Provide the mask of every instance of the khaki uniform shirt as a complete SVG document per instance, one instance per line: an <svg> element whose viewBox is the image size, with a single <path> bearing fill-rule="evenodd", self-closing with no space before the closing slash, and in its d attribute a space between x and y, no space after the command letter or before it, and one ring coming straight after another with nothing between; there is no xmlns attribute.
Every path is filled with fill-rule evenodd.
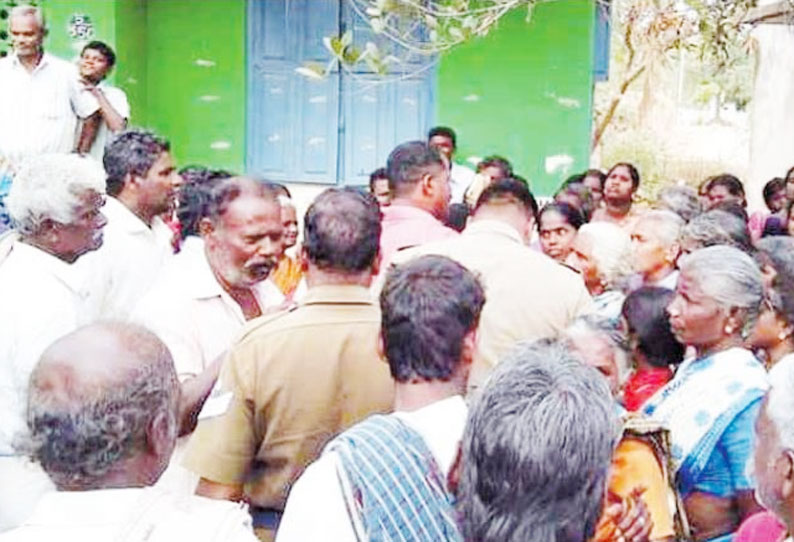
<svg viewBox="0 0 794 542"><path fill-rule="evenodd" d="M458 238L433 243L398 253L393 262L398 263L420 255L435 254L450 257L479 275L485 290L486 301L482 311L478 331L478 351L473 364L468 387L478 387L485 379L491 368L519 341L530 341L559 335L577 316L592 311L592 300L579 275L544 255L527 247L516 230L502 221L480 219L471 223Z"/></svg>
<svg viewBox="0 0 794 542"><path fill-rule="evenodd" d="M233 394L227 410L218 417L201 421L190 441L184 463L187 468L206 479L225 484L244 483L247 496L253 506L282 510L290 488L306 466L318 457L324 445L337 434L373 413L390 412L395 391L388 366L377 354L380 312L368 289L356 286L318 286L310 289L302 303L295 309L251 322L224 362L220 386Z"/></svg>

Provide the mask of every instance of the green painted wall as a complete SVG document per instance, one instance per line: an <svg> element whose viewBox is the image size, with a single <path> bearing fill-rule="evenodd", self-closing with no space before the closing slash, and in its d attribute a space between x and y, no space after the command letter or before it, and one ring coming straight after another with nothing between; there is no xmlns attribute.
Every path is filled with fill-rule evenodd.
<svg viewBox="0 0 794 542"><path fill-rule="evenodd" d="M526 22L527 10L519 9L503 17L498 26L486 36L456 49L442 58L438 71L437 122L455 127L458 135L458 161L465 162L468 157L483 157L490 154L500 154L510 159L517 173L527 178L537 194L549 195L568 174L588 168L592 106L592 69L595 5L592 0L568 0L538 4L532 13L530 22ZM571 157L569 167L547 172L547 156Z"/></svg>
<svg viewBox="0 0 794 542"><path fill-rule="evenodd" d="M146 0L44 0L42 4L50 31L45 44L45 49L65 59L76 60L86 41L70 36L70 22L75 15L88 15L93 25L94 32L91 38L108 43L117 52L117 63L108 80L126 91L131 106L132 114L132 125L147 126L147 71L146 42L147 19Z"/></svg>
<svg viewBox="0 0 794 542"><path fill-rule="evenodd" d="M94 38L108 42L118 53L117 67L111 79L127 92L132 111L131 125L153 129L171 140L173 152L179 164L198 163L240 171L245 169L245 0L59 0L44 0L43 5L51 29L46 49L64 58L77 58L84 42L69 37L69 22L74 14L88 14L94 26Z"/></svg>
<svg viewBox="0 0 794 542"><path fill-rule="evenodd" d="M138 126L148 126L148 64L146 51L147 35L147 2L143 0L116 0L116 42L117 64L115 70L115 83L126 91L131 107L131 124Z"/></svg>
<svg viewBox="0 0 794 542"><path fill-rule="evenodd" d="M243 171L245 162L245 113L246 101L245 56L246 10L245 0L149 0L147 13L148 29L146 54L148 58L148 123L171 140L175 156L180 164L197 163Z"/></svg>
<svg viewBox="0 0 794 542"><path fill-rule="evenodd" d="M90 40L94 39L107 42L112 46L115 44L116 20L115 16L116 6L115 1L100 1L88 2L84 0L46 0L41 2L49 29L49 33L45 45L45 49L65 59L74 60L78 58L82 47L86 42L69 36L70 22L73 16L79 14L88 16L93 25L94 33Z"/></svg>
<svg viewBox="0 0 794 542"><path fill-rule="evenodd" d="M567 0L538 4L527 22L524 8L506 15L491 33L445 55L439 64L436 95L436 123L454 126L459 136L459 160L501 153L513 162L518 173L530 179L537 194L550 194L567 175L588 167L592 108L592 77L594 0ZM114 81L127 92L132 108L132 124L152 128L170 139L179 164L200 163L244 172L245 156L246 63L246 0L42 0L51 28L47 49L65 58L75 57L81 45L68 36L68 22L74 13L88 13L94 23L95 37L109 42L119 52ZM555 155L559 163L557 169L552 168Z"/></svg>

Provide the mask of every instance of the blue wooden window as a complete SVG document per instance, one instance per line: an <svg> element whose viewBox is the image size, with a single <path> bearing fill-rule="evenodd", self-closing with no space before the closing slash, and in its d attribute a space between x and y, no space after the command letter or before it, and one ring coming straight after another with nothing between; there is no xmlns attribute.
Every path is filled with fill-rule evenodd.
<svg viewBox="0 0 794 542"><path fill-rule="evenodd" d="M376 77L364 66L358 66L352 73L337 69L322 81L308 79L294 71L309 60L325 64L330 57L322 42L322 36L337 35L350 28L360 43L371 38L371 29L344 0L248 0L247 170L271 180L361 185L366 183L370 172L384 164L390 150L398 143L412 139L423 139L433 119L433 89L435 69L421 69L429 59L410 59L393 67L386 79ZM390 45L379 39L384 48Z"/></svg>

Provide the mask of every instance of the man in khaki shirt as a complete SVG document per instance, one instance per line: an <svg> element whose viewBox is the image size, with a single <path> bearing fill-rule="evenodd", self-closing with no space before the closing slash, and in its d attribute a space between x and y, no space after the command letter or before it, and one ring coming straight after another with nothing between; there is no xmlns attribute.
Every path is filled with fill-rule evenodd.
<svg viewBox="0 0 794 542"><path fill-rule="evenodd" d="M319 196L307 211L305 222L305 242L302 249L308 292L301 304L291 310L251 322L223 364L220 388L228 392L229 404L221 415L201 421L190 443L184 464L202 477L196 493L215 498L249 500L256 530L262 540L272 540L291 485L309 463L318 457L324 445L337 434L372 413L391 411L395 388L387 366L376 353L381 315L368 289L377 265L380 226L378 205L371 196L348 189L329 189Z"/></svg>
<svg viewBox="0 0 794 542"><path fill-rule="evenodd" d="M557 336L578 316L591 310L592 301L579 275L527 246L534 226L535 202L525 183L511 178L497 181L484 190L462 235L454 239L429 244L401 252L393 259L396 264L423 254L436 254L450 257L479 275L485 286L486 300L480 320L478 350L472 369L469 382L470 388L479 387L492 367L519 341L528 341Z"/></svg>

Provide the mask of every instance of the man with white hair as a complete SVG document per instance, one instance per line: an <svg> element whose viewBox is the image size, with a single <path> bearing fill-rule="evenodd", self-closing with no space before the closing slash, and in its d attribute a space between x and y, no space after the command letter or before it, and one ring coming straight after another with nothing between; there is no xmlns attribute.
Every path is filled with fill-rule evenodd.
<svg viewBox="0 0 794 542"><path fill-rule="evenodd" d="M767 392L755 425L756 443L754 458L754 475L757 482L756 497L762 505L772 512L785 523L788 533L794 532L794 357L789 357L782 360L772 368L769 374L770 387Z"/></svg>
<svg viewBox="0 0 794 542"><path fill-rule="evenodd" d="M98 248L102 242L102 229L106 221L99 208L103 205L104 179L101 169L89 159L65 154L61 155L42 155L24 162L17 173L7 200L8 210L20 235L0 268L0 398L0 481L0 530L14 522L18 513L24 514L30 493L35 493L35 483L27 481L29 476L35 477L15 454L12 444L17 434L25 431L24 411L28 378L43 349L54 340L78 327L81 323L85 298L82 276L73 263L85 253Z"/></svg>
<svg viewBox="0 0 794 542"><path fill-rule="evenodd" d="M664 210L651 210L641 215L632 227L631 236L634 268L642 282L641 286L657 286L675 290L678 274L676 270L676 262L680 252L680 246L678 240L685 224L683 219L673 212Z"/></svg>
<svg viewBox="0 0 794 542"><path fill-rule="evenodd" d="M43 41L47 31L41 9L23 4L11 9L9 15L9 33L15 51L7 57L0 60L0 154L16 160L28 155L43 153L68 153L74 150L85 152L90 148L90 140L81 133L79 141L74 141L79 118L87 118L98 110L98 102L91 94L82 91L76 66L45 52L43 48Z"/></svg>
<svg viewBox="0 0 794 542"><path fill-rule="evenodd" d="M149 331L131 324L105 323L81 328L63 337L47 348L31 375L28 394L27 419L30 437L26 450L51 478L57 489L44 495L21 526L0 537L3 542L22 542L55 539L71 542L123 540L128 542L182 540L197 542L257 542L245 506L193 496L180 496L151 487L167 465L176 438L179 388L171 358L165 345Z"/></svg>

